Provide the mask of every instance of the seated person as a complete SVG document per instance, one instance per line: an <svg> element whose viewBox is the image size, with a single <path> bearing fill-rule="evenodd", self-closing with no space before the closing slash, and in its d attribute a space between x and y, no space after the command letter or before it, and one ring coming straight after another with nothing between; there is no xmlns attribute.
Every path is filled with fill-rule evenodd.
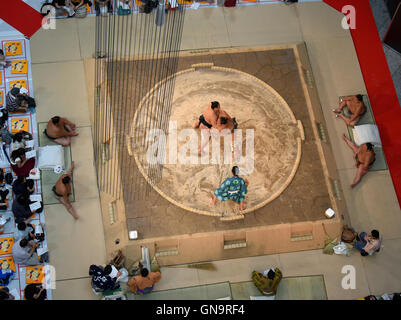
<svg viewBox="0 0 401 320"><path fill-rule="evenodd" d="M346 97L340 100L339 106L337 109L333 109L333 112L336 113L336 117L343 119L345 123L349 126L355 126L361 118L366 112L366 107L363 101L362 95L358 94L358 95ZM349 117L347 117L342 114L342 110L346 105L348 108Z"/></svg>
<svg viewBox="0 0 401 320"><path fill-rule="evenodd" d="M11 62L6 60L6 55L5 57L4 52L1 48L0 50L0 67L6 68L11 66Z"/></svg>
<svg viewBox="0 0 401 320"><path fill-rule="evenodd" d="M101 14L103 15L105 11L106 9L108 13L112 13L113 11L112 4L110 0L95 0L95 4L96 16L98 16ZM105 9L102 9L103 8Z"/></svg>
<svg viewBox="0 0 401 320"><path fill-rule="evenodd" d="M15 298L11 293L10 295L9 289L6 287L4 287L0 289L0 300L14 300Z"/></svg>
<svg viewBox="0 0 401 320"><path fill-rule="evenodd" d="M75 11L73 10L72 5L70 0L53 0L52 3L52 4L56 9L56 17L72 17L75 15Z"/></svg>
<svg viewBox="0 0 401 320"><path fill-rule="evenodd" d="M375 252L379 251L381 246L381 241L379 231L375 230L371 230L371 235L368 235L364 232L360 233L360 235L355 239L357 240L354 244L355 248L360 251L360 252L362 256L366 256Z"/></svg>
<svg viewBox="0 0 401 320"><path fill-rule="evenodd" d="M9 113L24 113L28 112L28 108L35 108L36 106L35 100L31 97L29 96L25 93L21 94L19 88L15 87L8 91L8 92L6 96L6 108Z"/></svg>
<svg viewBox="0 0 401 320"><path fill-rule="evenodd" d="M225 179L220 187L215 190L212 198L210 200L214 206L217 200L224 201L231 200L239 204L240 211L245 209L245 195L247 192L248 181L242 178L238 177L239 173L239 168L235 165L232 170L233 177Z"/></svg>
<svg viewBox="0 0 401 320"><path fill-rule="evenodd" d="M12 211L14 215L15 222L18 224L20 222L24 222L34 215L36 213L41 213L43 209L43 205L41 202L42 206L38 209L33 211L32 212L29 205L32 203L29 198L29 196L21 194L13 201L12 206Z"/></svg>
<svg viewBox="0 0 401 320"><path fill-rule="evenodd" d="M277 268L273 269L266 270L263 274L256 271L252 271L252 280L255 285L263 295L270 296L272 296L276 294L277 290L279 284L282 279L282 272Z"/></svg>
<svg viewBox="0 0 401 320"><path fill-rule="evenodd" d="M11 153L10 158L11 167L14 172L16 176L21 176L25 177L30 175L29 174L30 170L34 168L35 164L35 158L31 158L27 159L25 153L26 155L24 147L19 149L15 150Z"/></svg>
<svg viewBox="0 0 401 320"><path fill-rule="evenodd" d="M50 139L59 144L66 146L70 145L71 141L70 137L79 135L75 130L77 126L65 118L60 117L56 116L51 118L48 123L46 128L43 133Z"/></svg>
<svg viewBox="0 0 401 320"><path fill-rule="evenodd" d="M23 239L27 239L28 241L33 240L34 240L34 227L29 223L24 221L17 224L17 229L14 233L14 237L15 241Z"/></svg>
<svg viewBox="0 0 401 320"><path fill-rule="evenodd" d="M358 169L356 175L352 184L351 183L351 188L354 188L361 180L364 175L368 173L369 170L373 164L375 160L375 153L373 149L373 144L369 143L364 144L359 147L349 139L343 133L343 138L344 140L352 150L354 153L354 158L356 162L356 166Z"/></svg>
<svg viewBox="0 0 401 320"><path fill-rule="evenodd" d="M5 188L0 188L0 210L7 210L8 206L7 196L9 195L9 190Z"/></svg>
<svg viewBox="0 0 401 320"><path fill-rule="evenodd" d="M117 10L118 15L126 15L131 14L130 0L118 0L118 12Z"/></svg>
<svg viewBox="0 0 401 320"><path fill-rule="evenodd" d="M46 300L47 298L47 293L46 289L43 288L42 284L29 284L25 287L24 291L24 295L25 299L29 301L36 300Z"/></svg>
<svg viewBox="0 0 401 320"><path fill-rule="evenodd" d="M1 110L0 108L0 127L2 127L7 126L8 116L8 112L6 108L2 108Z"/></svg>
<svg viewBox="0 0 401 320"><path fill-rule="evenodd" d="M29 195L34 193L34 181L31 179L26 179L26 177L20 176L13 182L12 189L13 191L15 196L17 197L22 194L28 197L29 197Z"/></svg>
<svg viewBox="0 0 401 320"><path fill-rule="evenodd" d="M32 148L26 148L26 141L34 139L31 133L22 130L19 132L14 134L14 135L12 138L12 142L10 148L10 152L12 152L20 148L24 148L27 152L28 151Z"/></svg>
<svg viewBox="0 0 401 320"><path fill-rule="evenodd" d="M160 271L156 272L149 272L147 268L142 268L141 273L140 275L135 276L129 280L127 284L129 287L130 291L135 293L144 294L150 293L153 289L155 283L159 282L161 279L161 275Z"/></svg>
<svg viewBox="0 0 401 320"><path fill-rule="evenodd" d="M60 177L56 183L55 186L53 186L52 190L55 195L56 198L65 206L67 210L76 220L79 218L69 199L69 195L71 194L71 182L72 174L74 167L74 162L72 162L71 167L67 173L60 176Z"/></svg>
<svg viewBox="0 0 401 320"><path fill-rule="evenodd" d="M28 266L37 265L40 263L36 252L35 252L37 247L38 249L39 244L34 242L35 241L29 241L26 239L21 239L17 241L16 240L12 248L12 255L15 263L25 266Z"/></svg>
<svg viewBox="0 0 401 320"><path fill-rule="evenodd" d="M71 3L73 10L77 10L80 7L87 4L90 8L92 6L92 2L88 0L70 0L71 2Z"/></svg>
<svg viewBox="0 0 401 320"><path fill-rule="evenodd" d="M95 291L100 292L117 289L121 286L117 280L119 275L118 272L116 273L114 269L117 269L113 266L109 265L103 268L102 266L91 265L89 271L89 275L92 276L91 284Z"/></svg>

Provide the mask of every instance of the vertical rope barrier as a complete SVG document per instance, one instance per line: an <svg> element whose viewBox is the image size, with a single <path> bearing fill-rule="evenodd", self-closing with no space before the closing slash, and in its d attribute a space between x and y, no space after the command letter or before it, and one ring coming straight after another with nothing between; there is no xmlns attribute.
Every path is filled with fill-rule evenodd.
<svg viewBox="0 0 401 320"><path fill-rule="evenodd" d="M140 173L133 158L128 152L128 146L135 151L146 150L153 141L146 141L146 134L153 129L161 129L167 134L174 90L174 79L163 83L162 87L144 101L143 110L136 123L137 132L131 132L135 113L140 103L146 95L156 84L177 72L180 47L185 13L184 6L180 4L174 11L165 11L164 3L160 2L150 14L134 12L130 15L100 15L96 17L95 52L95 91L94 114L94 153L99 189L115 198L123 197L125 201L145 199L152 189ZM151 183L156 183L161 179L163 167L159 164L152 164L147 168ZM165 146L157 152L166 152Z"/></svg>

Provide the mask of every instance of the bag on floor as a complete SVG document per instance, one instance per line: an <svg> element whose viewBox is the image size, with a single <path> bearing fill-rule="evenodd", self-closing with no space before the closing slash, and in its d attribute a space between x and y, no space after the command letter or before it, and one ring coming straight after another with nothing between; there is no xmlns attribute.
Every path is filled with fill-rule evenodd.
<svg viewBox="0 0 401 320"><path fill-rule="evenodd" d="M347 255L348 251L347 245L343 242L339 242L338 245L334 246L333 249L335 254L343 255Z"/></svg>
<svg viewBox="0 0 401 320"><path fill-rule="evenodd" d="M353 242L356 237L357 234L353 228L349 228L349 227L345 225L343 228L341 239L342 242L351 243Z"/></svg>

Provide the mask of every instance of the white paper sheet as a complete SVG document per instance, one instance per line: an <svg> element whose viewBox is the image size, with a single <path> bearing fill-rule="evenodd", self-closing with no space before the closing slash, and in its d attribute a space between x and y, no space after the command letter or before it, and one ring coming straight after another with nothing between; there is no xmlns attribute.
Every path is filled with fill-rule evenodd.
<svg viewBox="0 0 401 320"><path fill-rule="evenodd" d="M37 248L37 252L38 256L40 256L47 252L48 252L48 250L47 246L44 246L42 249L41 247Z"/></svg>
<svg viewBox="0 0 401 320"><path fill-rule="evenodd" d="M33 148L34 146L34 140L26 140L25 143L25 147L28 148Z"/></svg>
<svg viewBox="0 0 401 320"><path fill-rule="evenodd" d="M34 150L30 151L25 153L27 159L34 158L36 157L36 151Z"/></svg>
<svg viewBox="0 0 401 320"><path fill-rule="evenodd" d="M34 194L30 195L30 200L33 201L38 202L42 201L42 195L40 194Z"/></svg>
<svg viewBox="0 0 401 320"><path fill-rule="evenodd" d="M14 296L15 300L20 300L20 295L16 289L11 289L9 292L10 294Z"/></svg>
<svg viewBox="0 0 401 320"><path fill-rule="evenodd" d="M33 212L33 211L38 209L42 207L41 206L40 202L35 202L29 205L31 211Z"/></svg>

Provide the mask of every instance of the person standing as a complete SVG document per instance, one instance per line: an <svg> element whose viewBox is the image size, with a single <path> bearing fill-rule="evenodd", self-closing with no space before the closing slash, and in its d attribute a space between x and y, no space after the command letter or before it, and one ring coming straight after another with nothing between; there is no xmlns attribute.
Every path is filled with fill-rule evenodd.
<svg viewBox="0 0 401 320"><path fill-rule="evenodd" d="M244 202L245 198L245 194L247 194L247 189L248 181L244 180L245 179L239 177L239 168L235 165L232 170L233 177L227 179L222 183L220 187L215 190L212 199L211 197L211 201L214 206L217 200L224 201L231 200L239 204L240 210L245 210L245 204Z"/></svg>

